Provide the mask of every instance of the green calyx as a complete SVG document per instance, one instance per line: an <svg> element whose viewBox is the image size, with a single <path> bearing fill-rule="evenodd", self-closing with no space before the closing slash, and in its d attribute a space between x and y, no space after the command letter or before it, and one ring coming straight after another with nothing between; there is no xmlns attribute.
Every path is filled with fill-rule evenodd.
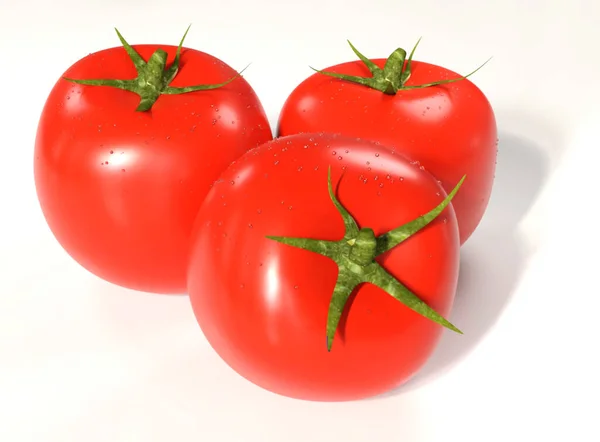
<svg viewBox="0 0 600 442"><path fill-rule="evenodd" d="M208 84L185 87L174 87L168 86L178 73L182 46L191 25L187 29L177 49L175 58L170 67L166 68L168 55L163 49L157 49L146 62L124 38L116 28L114 28L125 50L134 64L138 74L136 78L132 80L106 79L73 79L64 77L65 80L78 84L94 86L108 86L128 91L139 95L141 101L135 111L149 111L160 95L165 94L180 94L197 91L216 89L226 85L242 74L245 68L230 79L218 84Z"/></svg>
<svg viewBox="0 0 600 442"><path fill-rule="evenodd" d="M472 72L464 76L452 79L448 79L419 85L405 86L411 75L411 68L413 55L421 39L419 39L406 60L406 50L398 47L387 59L383 69L378 66L372 61L366 57L355 48L349 40L348 42L352 50L367 67L373 76L369 77L364 77L342 74L310 68L319 73L372 88L388 95L395 95L398 91L425 88L464 80L472 75L480 69L492 59L490 58L484 63Z"/></svg>
<svg viewBox="0 0 600 442"><path fill-rule="evenodd" d="M338 265L338 275L329 306L326 330L327 340L327 350L331 351L334 336L346 304L355 288L362 283L370 283L380 288L394 298L421 315L451 330L462 334L462 332L425 303L382 267L374 258L397 246L433 221L448 205L459 189L466 177L464 175L455 187L439 205L427 213L395 229L376 237L372 229L365 227L359 229L355 220L336 198L331 182L331 171L328 170L328 184L329 196L342 217L345 227L344 237L338 241L333 241L304 238L273 236L266 236L270 239L286 245L299 248L325 256L333 260Z"/></svg>

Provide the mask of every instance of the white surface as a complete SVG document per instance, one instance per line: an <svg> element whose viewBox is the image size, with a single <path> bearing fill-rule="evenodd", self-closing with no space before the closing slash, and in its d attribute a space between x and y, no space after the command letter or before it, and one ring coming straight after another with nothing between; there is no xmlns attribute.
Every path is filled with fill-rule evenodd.
<svg viewBox="0 0 600 442"><path fill-rule="evenodd" d="M414 1L368 0L366 11L358 0L279 2L274 0L182 1L59 0L19 2L0 0L1 107L0 240L0 441L72 442L237 441L241 442L372 441L382 442L556 440L597 441L599 354L597 318L600 308L597 195L600 136L600 60L598 54L600 3L593 0ZM346 43L347 37L369 56L387 56L396 46L411 47L419 36L424 36L416 57L467 73L491 55L495 58L473 78L495 106L500 134L500 154L494 194L483 224L464 248L459 292L452 320L467 332L465 336L446 334L432 359L418 377L399 392L370 400L339 404L306 403L278 397L254 386L237 376L213 353L202 336L185 297L162 297L130 292L99 280L77 266L55 242L38 209L32 178L32 151L39 112L52 85L68 66L87 53L119 44L112 27L117 26L131 43L177 43L189 22L194 23L185 44L212 53L238 69L252 62L245 75L260 96L273 124L286 95L311 72L307 65L322 67L355 58Z"/></svg>

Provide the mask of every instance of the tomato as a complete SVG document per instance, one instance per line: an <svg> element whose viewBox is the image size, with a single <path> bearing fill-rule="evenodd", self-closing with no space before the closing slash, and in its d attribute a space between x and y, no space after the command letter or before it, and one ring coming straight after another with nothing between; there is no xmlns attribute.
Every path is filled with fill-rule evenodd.
<svg viewBox="0 0 600 442"><path fill-rule="evenodd" d="M465 242L475 230L484 214L490 198L494 178L497 152L497 131L494 113L485 95L469 80L441 66L412 60L412 53L407 60L404 49L398 49L387 59L368 59L351 45L352 49L362 60L343 63L325 69L314 74L297 86L285 101L278 124L278 135L283 136L304 132L330 132L380 141L384 145L399 148L400 143L405 155L422 165L439 180L448 192L465 173L468 179L452 204L459 222L461 245Z"/></svg>
<svg viewBox="0 0 600 442"><path fill-rule="evenodd" d="M264 110L251 86L228 65L211 55L192 49L183 49L179 58L177 46L137 45L132 49L119 34L124 47L111 48L94 53L76 62L55 85L49 94L40 119L35 146L35 182L40 204L50 229L64 249L83 267L103 279L128 288L157 293L185 293L188 246L194 218L211 184L230 163L246 151L271 139L272 135ZM205 84L191 89L175 89L199 84ZM121 80L95 81L104 78Z"/></svg>
<svg viewBox="0 0 600 442"><path fill-rule="evenodd" d="M352 400L379 394L396 387L411 377L428 360L444 327L459 331L442 317L450 313L455 293L459 267L459 234L455 214L443 189L429 173L393 150L373 142L330 134L301 134L275 139L245 154L224 171L208 193L195 220L187 279L190 299L197 321L212 347L229 366L251 382L277 394L308 400Z"/></svg>

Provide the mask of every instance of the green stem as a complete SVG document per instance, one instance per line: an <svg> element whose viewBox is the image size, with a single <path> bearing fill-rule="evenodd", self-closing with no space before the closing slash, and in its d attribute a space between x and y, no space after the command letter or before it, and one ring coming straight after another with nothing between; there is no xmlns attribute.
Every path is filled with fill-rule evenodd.
<svg viewBox="0 0 600 442"><path fill-rule="evenodd" d="M431 223L449 204L463 183L466 176L462 178L456 186L440 204L427 213L376 238L372 229L367 227L359 229L355 220L336 197L331 182L331 171L328 170L328 188L330 198L344 221L345 229L344 237L338 241L276 236L266 236L270 239L286 245L299 248L328 257L338 265L338 275L329 306L326 330L327 340L327 351L331 350L334 336L346 304L350 296L357 286L364 283L370 283L380 288L394 298L421 315L449 329L462 334L462 332L429 306L389 273L376 261L376 257L390 250Z"/></svg>
<svg viewBox="0 0 600 442"><path fill-rule="evenodd" d="M175 58L170 67L166 68L168 55L163 49L157 49L150 57L148 62L144 61L137 51L127 42L116 28L114 28L124 48L135 66L138 76L132 80L108 79L75 79L64 77L65 80L78 84L93 86L107 86L135 93L140 97L140 102L136 110L141 112L150 110L161 94L179 94L214 89L224 86L237 78L247 67L226 81L216 84L206 84L184 87L173 87L169 86L179 71L182 45L191 26L190 24L184 34L177 49Z"/></svg>
<svg viewBox="0 0 600 442"><path fill-rule="evenodd" d="M411 76L412 60L416 49L421 39L419 39L412 50L407 60L406 57L406 52L403 48L398 48L387 58L383 69L378 66L355 48L349 40L348 42L352 50L367 67L371 73L371 77L365 77L343 74L310 68L321 74L358 84L372 88L388 95L395 95L398 91L425 88L460 81L469 77L475 73L489 62L491 58L469 74L456 78L437 81L425 84L406 86L407 82Z"/></svg>

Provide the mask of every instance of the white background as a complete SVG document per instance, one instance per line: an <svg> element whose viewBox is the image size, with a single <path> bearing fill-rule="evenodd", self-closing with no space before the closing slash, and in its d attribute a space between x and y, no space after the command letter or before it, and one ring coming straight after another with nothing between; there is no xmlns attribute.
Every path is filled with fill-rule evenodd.
<svg viewBox="0 0 600 442"><path fill-rule="evenodd" d="M0 1L0 441L72 442L237 441L243 442L370 441L597 441L600 377L598 315L600 309L598 192L600 152L600 59L598 55L600 3L594 0L507 0L488 2L477 0L350 0L254 1L74 0ZM432 359L418 376L401 390L374 399L349 403L310 403L283 398L261 390L232 372L211 350L199 330L186 297L162 297L128 291L99 280L72 261L54 240L37 206L32 173L34 139L39 114L49 90L68 66L88 53L119 44L113 29L116 25L130 43L176 44L190 21L193 25L185 45L214 54L238 70L252 62L245 76L258 93L274 126L286 95L311 72L308 65L322 68L355 58L346 42L347 37L370 57L385 57L398 46L409 48L423 35L416 59L433 62L465 74L493 55L493 60L472 78L494 105L499 126L500 152L494 193L484 222L463 249L462 270L455 309L450 319L467 333L463 336L447 333Z"/></svg>

